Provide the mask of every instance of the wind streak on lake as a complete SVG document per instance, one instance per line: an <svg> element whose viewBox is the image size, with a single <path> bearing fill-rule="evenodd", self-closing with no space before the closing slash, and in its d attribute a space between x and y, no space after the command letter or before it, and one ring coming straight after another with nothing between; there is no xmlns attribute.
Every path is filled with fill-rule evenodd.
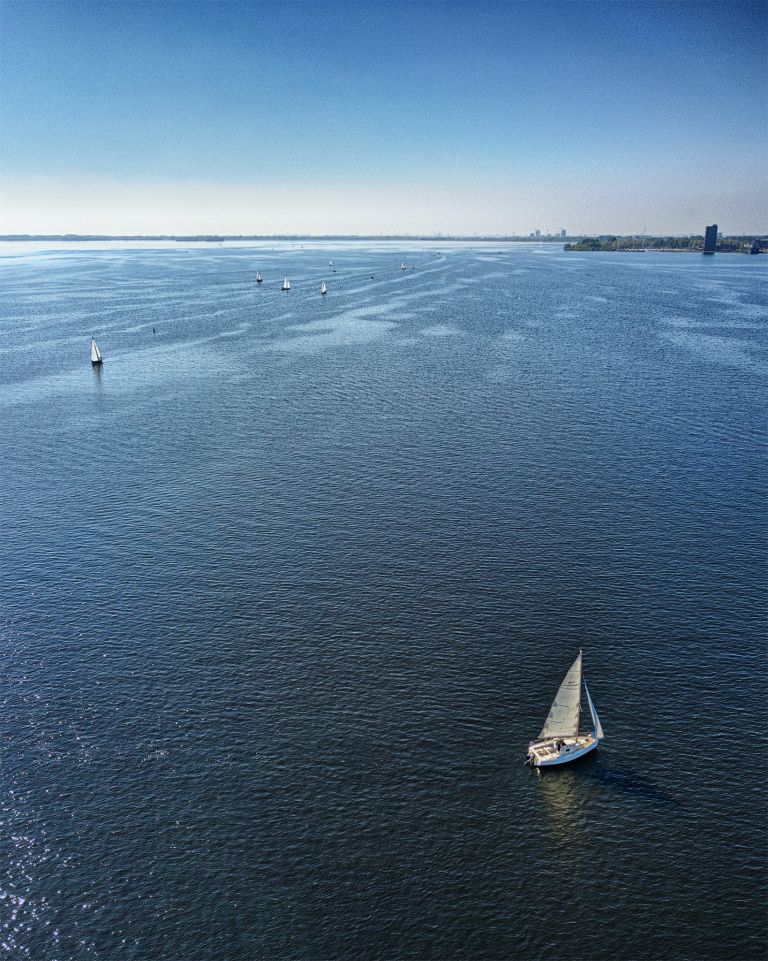
<svg viewBox="0 0 768 961"><path fill-rule="evenodd" d="M713 961L763 958L765 633L764 414L768 310L763 257L576 253L524 245L306 244L5 246L0 249L0 474L4 573L0 585L0 730L2 737L0 941L11 958L309 961L506 961L511 958ZM608 740L583 764L538 775L522 764L528 741L538 734L557 686L579 648ZM91 334L105 353L101 372L88 362Z"/></svg>

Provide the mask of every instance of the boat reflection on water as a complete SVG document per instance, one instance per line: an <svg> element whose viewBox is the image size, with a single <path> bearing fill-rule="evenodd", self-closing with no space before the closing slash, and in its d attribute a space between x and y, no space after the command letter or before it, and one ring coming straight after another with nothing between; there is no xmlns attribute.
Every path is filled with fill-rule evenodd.
<svg viewBox="0 0 768 961"><path fill-rule="evenodd" d="M537 768L532 769L537 781L537 789L543 800L546 819L542 818L542 823L549 825L554 839L560 842L567 843L579 840L587 826L589 803L594 793L596 786L590 774L594 775L598 766L598 758L593 754L580 759L567 768L560 767L556 771Z"/></svg>

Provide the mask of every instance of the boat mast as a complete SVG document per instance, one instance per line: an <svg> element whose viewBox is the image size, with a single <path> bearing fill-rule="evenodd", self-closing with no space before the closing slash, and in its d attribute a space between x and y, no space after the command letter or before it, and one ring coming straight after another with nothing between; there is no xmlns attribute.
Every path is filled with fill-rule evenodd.
<svg viewBox="0 0 768 961"><path fill-rule="evenodd" d="M579 652L579 695L578 708L576 716L577 723L576 732L576 737L579 736L582 690L583 678L583 669L582 650L580 647Z"/></svg>

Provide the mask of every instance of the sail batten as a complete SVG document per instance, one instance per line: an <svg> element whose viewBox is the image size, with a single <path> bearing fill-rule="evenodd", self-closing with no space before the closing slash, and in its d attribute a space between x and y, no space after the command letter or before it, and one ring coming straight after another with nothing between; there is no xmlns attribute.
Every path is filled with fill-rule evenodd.
<svg viewBox="0 0 768 961"><path fill-rule="evenodd" d="M580 652L560 686L540 734L540 738L565 737L578 735L582 676L582 656Z"/></svg>

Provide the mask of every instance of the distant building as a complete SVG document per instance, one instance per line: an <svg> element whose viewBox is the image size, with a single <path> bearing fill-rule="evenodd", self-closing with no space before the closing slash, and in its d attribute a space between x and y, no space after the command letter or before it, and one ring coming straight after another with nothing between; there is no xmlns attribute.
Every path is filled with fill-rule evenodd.
<svg viewBox="0 0 768 961"><path fill-rule="evenodd" d="M715 254L717 247L718 224L714 224L705 227L705 240L703 252L706 254Z"/></svg>
<svg viewBox="0 0 768 961"><path fill-rule="evenodd" d="M561 238L565 238L567 236L567 232L565 228L564 228L560 230L560 236Z"/></svg>
<svg viewBox="0 0 768 961"><path fill-rule="evenodd" d="M535 238L539 238L541 235L541 231L538 229L537 228L534 232L534 234Z"/></svg>

